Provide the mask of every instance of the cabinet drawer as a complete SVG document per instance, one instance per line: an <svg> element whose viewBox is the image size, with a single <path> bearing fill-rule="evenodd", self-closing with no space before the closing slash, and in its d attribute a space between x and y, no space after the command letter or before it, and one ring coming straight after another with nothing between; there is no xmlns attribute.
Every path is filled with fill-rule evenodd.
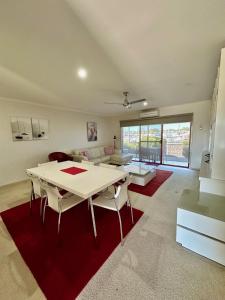
<svg viewBox="0 0 225 300"><path fill-rule="evenodd" d="M223 265L225 265L225 243L215 240L197 233L181 227L177 225L176 236L176 240L177 242L182 244L182 246L195 252L199 254L217 262Z"/></svg>
<svg viewBox="0 0 225 300"><path fill-rule="evenodd" d="M219 240L225 242L225 222L215 219L189 211L179 208L177 210L177 224L193 230L201 233Z"/></svg>

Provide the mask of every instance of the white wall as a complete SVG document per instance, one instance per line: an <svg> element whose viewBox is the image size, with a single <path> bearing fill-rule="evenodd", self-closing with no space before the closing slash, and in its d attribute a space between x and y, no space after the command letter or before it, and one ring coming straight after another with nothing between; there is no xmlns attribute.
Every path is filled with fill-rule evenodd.
<svg viewBox="0 0 225 300"><path fill-rule="evenodd" d="M48 153L56 151L67 151L75 148L90 147L105 144L112 144L113 134L108 119L86 114L56 110L35 105L31 105L26 103L0 100L0 186L13 182L25 179L25 169L27 168L36 166L38 162L43 162L48 160ZM49 140L31 141L19 141L13 142L11 133L10 118L12 116L23 116L28 117L41 118L49 120ZM87 142L86 121L97 121L98 141L94 142Z"/></svg>
<svg viewBox="0 0 225 300"><path fill-rule="evenodd" d="M211 101L207 100L208 101L203 101L184 104L180 105L163 107L160 108L160 116L172 115L188 113L194 113L192 128L191 152L191 156L190 167L194 169L200 169L201 155L202 151L208 148L209 130ZM113 118L111 118L111 122L114 136L115 134L118 138L120 135L120 125L118 121L128 119L136 119L139 117L137 112L133 114L127 114ZM202 130L199 128L202 127Z"/></svg>
<svg viewBox="0 0 225 300"><path fill-rule="evenodd" d="M24 172L26 168L36 166L38 162L43 162L48 160L47 156L50 152L57 151L69 151L75 148L90 147L106 144L111 144L113 135L120 136L120 130L119 121L131 118L138 118L138 113L110 118L103 118L86 114L56 110L35 105L11 101L5 101L0 99L0 186L6 184L25 179L26 177ZM160 108L160 116L194 112L194 117L192 132L191 155L191 168L199 168L202 151L208 147L210 101L197 102L181 105L164 107ZM40 141L22 141L13 142L11 133L10 120L10 116L20 116L42 118L49 120L49 139ZM87 142L86 121L96 121L98 126L98 142ZM199 129L202 125L202 130Z"/></svg>

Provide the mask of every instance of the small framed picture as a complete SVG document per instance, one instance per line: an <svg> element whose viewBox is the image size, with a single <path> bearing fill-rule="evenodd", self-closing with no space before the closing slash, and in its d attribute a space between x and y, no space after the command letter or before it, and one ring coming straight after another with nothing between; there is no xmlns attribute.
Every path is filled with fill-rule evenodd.
<svg viewBox="0 0 225 300"><path fill-rule="evenodd" d="M97 123L95 122L87 122L87 137L88 141L97 141Z"/></svg>
<svg viewBox="0 0 225 300"><path fill-rule="evenodd" d="M44 140L48 139L48 120L42 119L40 119L32 118L32 125L33 139L36 140Z"/></svg>
<svg viewBox="0 0 225 300"><path fill-rule="evenodd" d="M32 133L31 118L23 117L12 117L11 119L11 123L12 135L13 141L28 141L32 140Z"/></svg>

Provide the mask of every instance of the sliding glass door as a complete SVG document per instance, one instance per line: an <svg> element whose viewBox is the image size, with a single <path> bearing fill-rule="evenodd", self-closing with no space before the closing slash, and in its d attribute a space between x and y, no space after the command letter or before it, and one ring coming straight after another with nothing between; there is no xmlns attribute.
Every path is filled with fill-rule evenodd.
<svg viewBox="0 0 225 300"><path fill-rule="evenodd" d="M152 124L150 125L141 125L140 128L140 160L143 161L151 162L156 163L161 163L161 150L162 140L161 138L162 128L161 124Z"/></svg>
<svg viewBox="0 0 225 300"><path fill-rule="evenodd" d="M163 164L179 166L188 167L189 165L190 142L191 123L189 122L186 122L182 123L177 123L163 124L163 141L162 162Z"/></svg>
<svg viewBox="0 0 225 300"><path fill-rule="evenodd" d="M181 122L177 123L169 123L157 124L139 125L122 127L122 149L124 153L132 153L135 160L146 162L186 167L189 167L190 149L191 122Z"/></svg>
<svg viewBox="0 0 225 300"><path fill-rule="evenodd" d="M128 127L123 127L122 130L122 149L123 153L129 153L133 154L134 159L139 160L140 160L139 149L140 131L140 126L130 126Z"/></svg>

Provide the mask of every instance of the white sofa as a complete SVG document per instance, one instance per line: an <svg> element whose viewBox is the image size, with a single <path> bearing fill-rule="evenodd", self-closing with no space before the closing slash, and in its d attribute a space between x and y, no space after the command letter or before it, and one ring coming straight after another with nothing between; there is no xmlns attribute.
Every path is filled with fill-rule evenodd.
<svg viewBox="0 0 225 300"><path fill-rule="evenodd" d="M99 146L101 147L90 148L78 150L73 150L72 152L73 160L79 162L83 161L81 160L86 160L94 162L95 164L104 163L109 163L121 165L125 164L132 160L133 156L132 154L124 154L120 151L122 150L115 149L113 154L108 155L106 149L109 147Z"/></svg>

